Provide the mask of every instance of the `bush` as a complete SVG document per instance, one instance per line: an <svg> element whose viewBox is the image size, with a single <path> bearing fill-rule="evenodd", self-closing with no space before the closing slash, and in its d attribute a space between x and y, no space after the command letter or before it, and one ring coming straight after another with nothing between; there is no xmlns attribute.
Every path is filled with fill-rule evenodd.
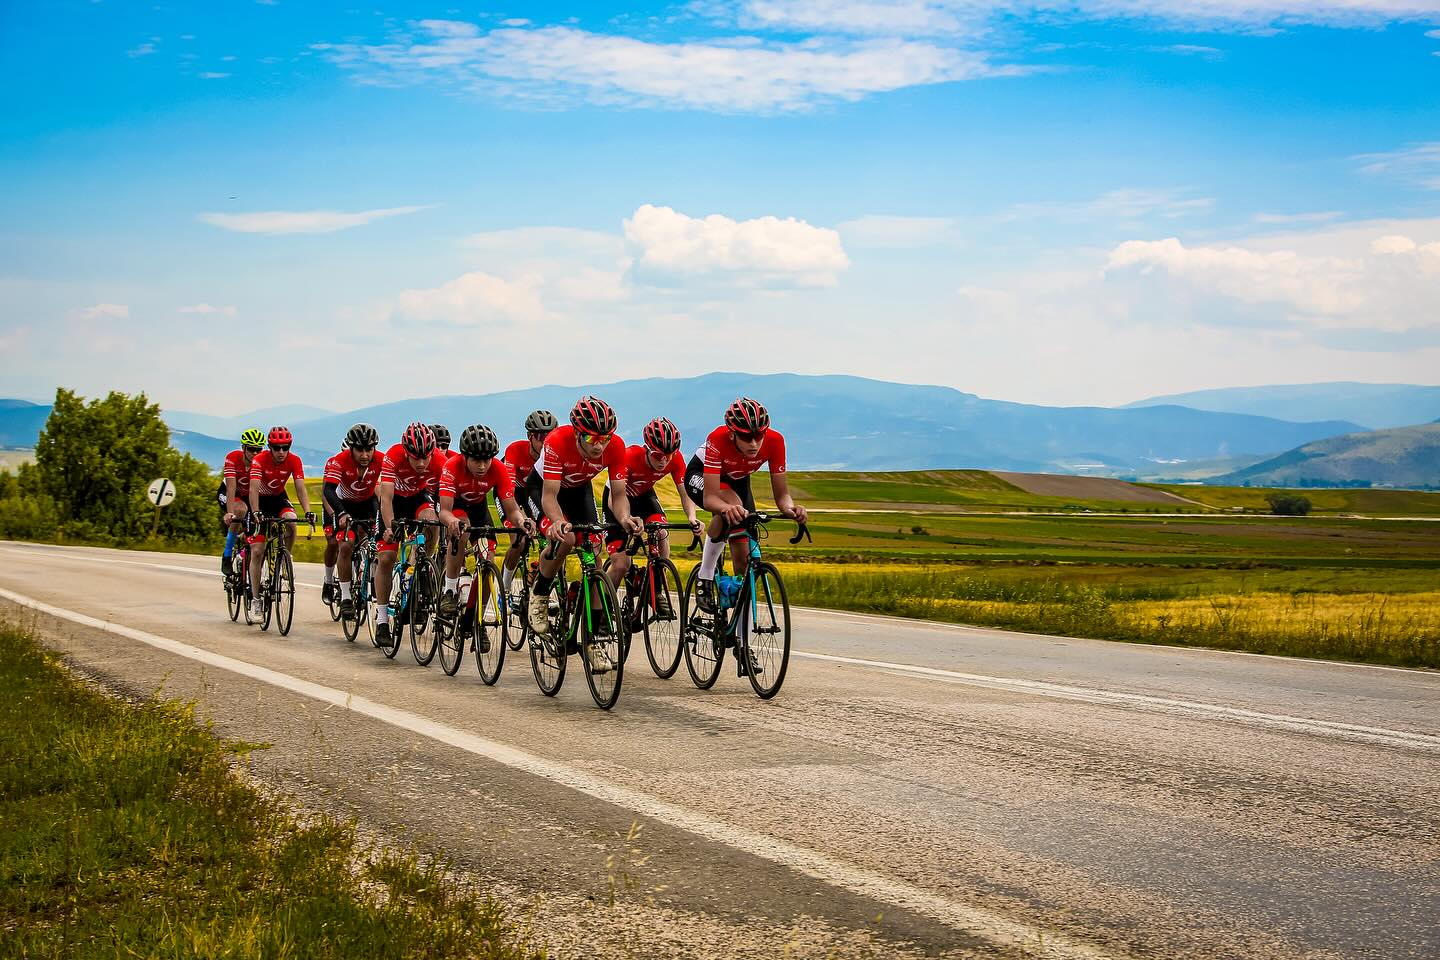
<svg viewBox="0 0 1440 960"><path fill-rule="evenodd" d="M1304 516L1310 512L1312 505L1310 500L1304 496L1293 494L1270 494L1265 497L1273 514L1291 516Z"/></svg>

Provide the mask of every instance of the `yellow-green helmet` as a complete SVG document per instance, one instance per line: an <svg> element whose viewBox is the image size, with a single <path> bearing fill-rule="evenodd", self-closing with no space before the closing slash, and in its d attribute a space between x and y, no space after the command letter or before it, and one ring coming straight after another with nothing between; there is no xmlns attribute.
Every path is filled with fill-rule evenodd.
<svg viewBox="0 0 1440 960"><path fill-rule="evenodd" d="M240 437L240 441L243 446L256 447L263 447L265 444L265 437L261 430L257 428L250 428L243 431Z"/></svg>

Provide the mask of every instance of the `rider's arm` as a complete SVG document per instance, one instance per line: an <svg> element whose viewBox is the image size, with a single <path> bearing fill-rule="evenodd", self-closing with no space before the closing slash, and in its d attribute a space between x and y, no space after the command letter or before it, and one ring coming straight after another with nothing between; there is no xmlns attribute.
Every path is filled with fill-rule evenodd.
<svg viewBox="0 0 1440 960"><path fill-rule="evenodd" d="M704 485L703 505L706 510L712 513L723 513L731 506L720 495L722 488L720 474L705 473L703 477Z"/></svg>
<svg viewBox="0 0 1440 960"><path fill-rule="evenodd" d="M393 513L393 505L394 483L387 481L382 481L379 486L379 510L383 528L389 532L393 527L394 518Z"/></svg>
<svg viewBox="0 0 1440 960"><path fill-rule="evenodd" d="M452 528L459 522L458 518L453 509L455 496L447 494L442 494L439 498L439 518L441 522Z"/></svg>
<svg viewBox="0 0 1440 960"><path fill-rule="evenodd" d="M627 491L627 483L624 477L611 477L608 482L610 507L618 525L623 528L629 526L632 518Z"/></svg>
<svg viewBox="0 0 1440 960"><path fill-rule="evenodd" d="M673 479L679 494L681 505L689 523L693 526L698 525L697 510L696 506L690 498L684 484L683 475Z"/></svg>
<svg viewBox="0 0 1440 960"><path fill-rule="evenodd" d="M524 529L526 519L519 507L517 500L513 497L506 497L499 500L500 508L512 527L519 529Z"/></svg>
<svg viewBox="0 0 1440 960"><path fill-rule="evenodd" d="M558 502L558 494L561 488L561 480L544 479L541 497L541 508L544 515L555 525L560 525L562 530L566 520Z"/></svg>
<svg viewBox="0 0 1440 960"><path fill-rule="evenodd" d="M306 514L312 514L308 491L303 472L297 458L292 478L301 507Z"/></svg>
<svg viewBox="0 0 1440 960"><path fill-rule="evenodd" d="M777 507L783 516L805 522L807 515L804 508L795 504L788 488L788 479L784 473L776 473L771 475L771 484Z"/></svg>
<svg viewBox="0 0 1440 960"><path fill-rule="evenodd" d="M237 478L233 475L225 476L226 511L232 515L239 514L239 508L236 500Z"/></svg>
<svg viewBox="0 0 1440 960"><path fill-rule="evenodd" d="M338 483L327 482L323 485L322 492L323 501L330 507L332 515L337 518L341 515L349 512L345 507L338 495Z"/></svg>

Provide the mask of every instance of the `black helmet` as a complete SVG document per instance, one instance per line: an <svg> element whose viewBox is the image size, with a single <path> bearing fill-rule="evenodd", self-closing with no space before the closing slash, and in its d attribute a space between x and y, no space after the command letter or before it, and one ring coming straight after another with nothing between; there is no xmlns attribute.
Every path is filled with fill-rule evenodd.
<svg viewBox="0 0 1440 960"><path fill-rule="evenodd" d="M617 426L617 418L612 408L604 401L588 394L577 401L570 414L571 425L579 432L592 435L607 435L614 432Z"/></svg>
<svg viewBox="0 0 1440 960"><path fill-rule="evenodd" d="M344 442L345 447L352 450L361 450L377 448L379 441L378 432L374 426L367 423L357 423L350 428L345 437Z"/></svg>
<svg viewBox="0 0 1440 960"><path fill-rule="evenodd" d="M443 450L448 450L451 442L451 436L450 432L446 426L438 424L430 424L430 429L435 439L435 444Z"/></svg>
<svg viewBox="0 0 1440 960"><path fill-rule="evenodd" d="M559 424L554 414L547 410L535 410L526 417L524 430L528 433L546 433L557 428Z"/></svg>
<svg viewBox="0 0 1440 960"><path fill-rule="evenodd" d="M488 426L476 424L465 428L461 435L459 448L462 455L479 459L493 458L499 452L499 442L495 433Z"/></svg>

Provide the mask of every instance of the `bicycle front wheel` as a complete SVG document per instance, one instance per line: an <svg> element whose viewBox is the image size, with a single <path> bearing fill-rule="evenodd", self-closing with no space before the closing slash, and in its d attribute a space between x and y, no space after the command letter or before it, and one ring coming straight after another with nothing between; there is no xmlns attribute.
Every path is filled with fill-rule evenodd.
<svg viewBox="0 0 1440 960"><path fill-rule="evenodd" d="M261 625L262 631L268 631L273 618L274 610L274 576L276 552L273 542L266 549L265 561L262 570L261 580L262 602L262 616Z"/></svg>
<svg viewBox="0 0 1440 960"><path fill-rule="evenodd" d="M279 554L272 590L274 598L276 623L282 636L288 635L292 624L295 591L292 560L287 551Z"/></svg>
<svg viewBox="0 0 1440 960"><path fill-rule="evenodd" d="M507 647L507 608L508 602L499 573L491 561L478 567L472 591L479 591L470 623L478 671L485 685L493 685L499 678Z"/></svg>
<svg viewBox="0 0 1440 960"><path fill-rule="evenodd" d="M725 620L721 614L701 611L694 603L699 568L697 564L688 578L682 602L683 606L691 614L681 624L681 644L688 673L696 687L703 690L711 688L718 678L725 651L724 640Z"/></svg>
<svg viewBox="0 0 1440 960"><path fill-rule="evenodd" d="M605 710L611 709L618 700L622 684L625 654L628 647L628 630L614 590L607 577L601 574L591 577L582 577L582 606L589 606L580 615L581 650L587 683L597 706ZM595 604L596 593L600 602Z"/></svg>
<svg viewBox="0 0 1440 960"><path fill-rule="evenodd" d="M568 624L563 602L557 602L565 596L563 577L558 575L549 601L558 607L557 612L549 617L549 631L543 636L532 631L528 633L529 652L533 673L539 688L546 696L554 697L559 691L564 681L568 657L566 628Z"/></svg>
<svg viewBox="0 0 1440 960"><path fill-rule="evenodd" d="M363 588L366 573L358 550L352 555L350 584L353 611L352 616L341 620L342 630L347 641L354 642L360 631L362 623L368 616L367 596Z"/></svg>
<svg viewBox="0 0 1440 960"><path fill-rule="evenodd" d="M770 699L779 692L787 671L791 639L791 622L787 596L778 570L765 560L752 564L753 579L748 579L740 601L738 614L741 618L739 657L750 665L747 671L753 689L761 699Z"/></svg>
<svg viewBox="0 0 1440 960"><path fill-rule="evenodd" d="M681 641L686 615L685 599L681 586L678 571L672 562L663 558L655 558L649 562L644 582L643 595L637 599L648 659L656 676L662 679L671 678L678 668L681 655Z"/></svg>
<svg viewBox="0 0 1440 960"><path fill-rule="evenodd" d="M518 652L524 647L528 636L528 605L529 593L526 573L523 569L515 574L510 588L505 595L507 605L505 637L510 650Z"/></svg>
<svg viewBox="0 0 1440 960"><path fill-rule="evenodd" d="M428 666L435 656L436 648L436 634L434 621L436 617L437 583L432 565L427 562L416 565L409 603L408 626L412 649L416 662L422 666Z"/></svg>
<svg viewBox="0 0 1440 960"><path fill-rule="evenodd" d="M224 586L229 617L233 623L238 620L241 606L244 600L244 592L238 579L233 576L234 563L232 559L232 573L226 577Z"/></svg>

